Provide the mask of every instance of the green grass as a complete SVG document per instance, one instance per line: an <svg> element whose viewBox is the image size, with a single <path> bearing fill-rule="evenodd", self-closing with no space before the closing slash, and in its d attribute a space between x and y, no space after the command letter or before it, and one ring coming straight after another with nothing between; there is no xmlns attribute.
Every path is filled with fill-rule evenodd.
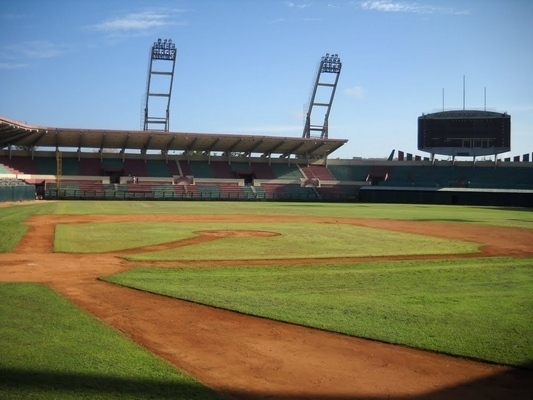
<svg viewBox="0 0 533 400"><path fill-rule="evenodd" d="M96 253L129 249L186 239L196 235L189 229L183 229L183 224L173 223L96 223L57 225L54 238L54 251L59 252L90 253Z"/></svg>
<svg viewBox="0 0 533 400"><path fill-rule="evenodd" d="M144 214L183 214L187 215L216 214L313 216L348 218L378 218L461 222L533 229L533 209L522 209L487 207L442 206L434 205L378 204L349 203L339 204L320 203L264 202L194 202L182 201L168 202L146 201L68 201L44 202L37 204L26 205L22 204L9 207L0 207L0 244L0 252L12 251L26 230L23 221L29 216L35 214L74 214L78 215L91 214L111 215Z"/></svg>
<svg viewBox="0 0 533 400"><path fill-rule="evenodd" d="M304 223L291 224L287 223L123 223L102 223L94 224L60 224L56 227L55 244L55 251L62 252L89 253L125 249L175 241L196 236L195 231L224 230L247 230L273 232L279 235L270 237L232 237L219 239L215 241L160 251L128 256L129 260L202 260L312 258L372 256L385 255L442 254L476 252L478 244L433 238L423 236L344 224Z"/></svg>
<svg viewBox="0 0 533 400"><path fill-rule="evenodd" d="M533 259L491 258L414 262L385 262L376 263L224 268L216 267L168 269L142 268L105 278L108 281L135 288L241 312L342 333L472 358L513 365L522 365L533 360Z"/></svg>
<svg viewBox="0 0 533 400"><path fill-rule="evenodd" d="M0 207L0 252L7 252L12 251L23 236L27 230L27 226L23 224L23 221L35 214L42 214L53 213L54 207L54 203L42 203L44 204L20 205L9 207Z"/></svg>
<svg viewBox="0 0 533 400"><path fill-rule="evenodd" d="M125 338L115 331L82 311L44 286L36 284L0 284L0 399L141 399L220 399L217 394Z"/></svg>
<svg viewBox="0 0 533 400"><path fill-rule="evenodd" d="M181 201L171 202L137 201L63 201L55 203L55 213L62 214L182 214L188 215L192 214L259 215L273 215L316 216L350 218L376 218L465 222L529 228L533 229L533 209L520 209L489 207L446 206L434 205L382 204L349 203L261 202L197 202Z"/></svg>
<svg viewBox="0 0 533 400"><path fill-rule="evenodd" d="M243 312L349 334L506 364L521 365L533 361L533 259L481 258L475 259L434 261L310 265L267 267L134 270L108 279L148 290ZM423 247L444 252L474 251L472 243L450 242L342 224L343 218L380 218L468 223L533 229L533 210L481 207L435 206L427 205L212 202L157 202L59 201L0 207L0 252L12 251L26 230L25 220L32 215L81 214L170 214L199 215L204 214L336 217L340 224L211 223L163 224L91 224L61 225L57 227L56 247L62 251L79 251L88 245L88 251L112 251L184 239L192 236L198 230L225 229L250 229L278 232L280 236L265 238L227 238L208 243L162 252L135 255L135 259L203 259L287 258L288 251L296 257L354 256L372 254L409 254L425 252ZM175 391L196 386L169 378L154 365L160 362L117 334L73 307L66 315L59 309L70 306L68 302L50 292L43 294L32 286L7 284L0 287L0 397L15 398L147 398L170 398ZM117 364L110 365L107 354L116 354ZM130 353L142 358L130 361Z"/></svg>

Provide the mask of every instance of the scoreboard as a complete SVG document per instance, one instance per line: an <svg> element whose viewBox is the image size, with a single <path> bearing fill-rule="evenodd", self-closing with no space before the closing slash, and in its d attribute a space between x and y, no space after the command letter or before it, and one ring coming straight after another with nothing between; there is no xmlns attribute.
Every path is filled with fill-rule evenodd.
<svg viewBox="0 0 533 400"><path fill-rule="evenodd" d="M423 115L418 118L418 149L435 154L458 156L469 156L492 155L510 151L510 130L511 126L510 117L507 113L490 112L486 111L458 110L454 111L446 111Z"/></svg>

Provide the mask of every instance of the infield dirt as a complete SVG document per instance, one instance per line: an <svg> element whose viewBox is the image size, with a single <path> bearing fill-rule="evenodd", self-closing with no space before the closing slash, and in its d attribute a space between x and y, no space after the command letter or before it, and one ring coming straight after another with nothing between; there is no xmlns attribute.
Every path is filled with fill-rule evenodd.
<svg viewBox="0 0 533 400"><path fill-rule="evenodd" d="M263 235L267 233L251 231L202 231L193 239L129 250L96 254L53 253L54 230L57 224L104 222L280 222L303 222L342 223L478 243L480 253L451 255L287 260L253 260L209 262L209 265L236 265L357 261L393 259L416 259L493 256L533 257L533 230L443 222L294 217L202 215L79 216L34 216L25 221L30 228L13 252L0 254L0 282L38 282L46 284L79 306L141 345L229 398L238 399L531 399L533 391L533 371L495 365L361 339L249 316L122 287L98 280L98 277L124 271L139 265L170 266L195 266L207 264L193 261L137 263L124 260L121 256L148 251L159 250L237 235Z"/></svg>

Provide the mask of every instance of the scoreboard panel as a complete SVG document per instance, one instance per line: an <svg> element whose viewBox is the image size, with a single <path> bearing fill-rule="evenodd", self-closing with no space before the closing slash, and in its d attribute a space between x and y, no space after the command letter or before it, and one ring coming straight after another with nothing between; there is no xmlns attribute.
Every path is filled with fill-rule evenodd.
<svg viewBox="0 0 533 400"><path fill-rule="evenodd" d="M510 117L507 113L461 110L459 111L447 111L423 115L418 118L418 149L435 154L462 156L492 155L510 151L510 132L511 128Z"/></svg>

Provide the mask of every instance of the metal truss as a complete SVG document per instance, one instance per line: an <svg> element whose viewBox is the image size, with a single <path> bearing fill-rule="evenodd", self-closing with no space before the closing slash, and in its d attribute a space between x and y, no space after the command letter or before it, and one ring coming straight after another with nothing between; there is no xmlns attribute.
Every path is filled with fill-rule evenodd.
<svg viewBox="0 0 533 400"><path fill-rule="evenodd" d="M175 66L177 51L175 45L170 38L164 40L158 39L151 48L149 69L144 111L144 130L158 130L169 131L169 112ZM166 99L166 108L164 111L165 103ZM163 98L163 102L159 101ZM171 63L171 68L168 67Z"/></svg>
<svg viewBox="0 0 533 400"><path fill-rule="evenodd" d="M312 132L320 132L320 139L328 139L328 120L340 73L342 64L338 54L331 54L327 53L321 60L308 109L302 138L318 137L318 135L312 135ZM317 124L312 121L313 108L325 109L324 119L322 124ZM331 80L332 73L334 76ZM319 95L317 99L317 94Z"/></svg>

